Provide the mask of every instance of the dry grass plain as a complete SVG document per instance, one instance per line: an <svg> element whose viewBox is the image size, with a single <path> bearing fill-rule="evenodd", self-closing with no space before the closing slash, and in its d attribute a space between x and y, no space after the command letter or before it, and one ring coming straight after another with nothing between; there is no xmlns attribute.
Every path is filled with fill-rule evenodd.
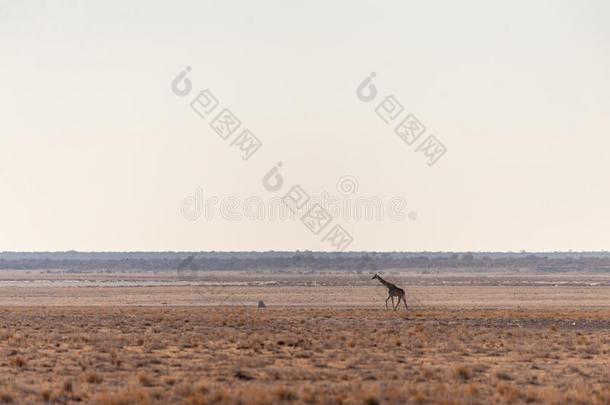
<svg viewBox="0 0 610 405"><path fill-rule="evenodd" d="M285 272L177 274L173 272L73 273L57 271L5 271L0 274L0 404L95 404L99 405L210 404L486 404L491 403L610 404L610 274L457 273L452 270L445 273L392 272L386 277L406 289L409 310L386 311L383 304L388 290L371 280L369 274ZM254 307L257 299L263 299L269 307L260 311Z"/></svg>
<svg viewBox="0 0 610 405"><path fill-rule="evenodd" d="M610 309L481 309L417 308L399 312L362 308L351 309L286 307L265 309L229 307L3 307L0 311L0 403L80 403L106 405L135 404L301 404L426 404L549 403L610 404Z"/></svg>

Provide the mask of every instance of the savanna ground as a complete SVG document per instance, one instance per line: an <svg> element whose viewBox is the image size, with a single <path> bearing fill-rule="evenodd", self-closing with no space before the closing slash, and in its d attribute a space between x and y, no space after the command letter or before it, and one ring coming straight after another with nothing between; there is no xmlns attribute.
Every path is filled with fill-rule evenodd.
<svg viewBox="0 0 610 405"><path fill-rule="evenodd" d="M354 285L329 281L319 285L289 284L210 287L178 286L131 287L0 287L0 403L173 404L264 404L268 403L353 404L390 404L415 403L476 404L499 403L610 404L610 288L603 282L577 284L507 285L503 282L426 285L420 282L409 299L409 311L385 311L383 302L385 291L363 281ZM255 309L256 298L264 298L269 308Z"/></svg>

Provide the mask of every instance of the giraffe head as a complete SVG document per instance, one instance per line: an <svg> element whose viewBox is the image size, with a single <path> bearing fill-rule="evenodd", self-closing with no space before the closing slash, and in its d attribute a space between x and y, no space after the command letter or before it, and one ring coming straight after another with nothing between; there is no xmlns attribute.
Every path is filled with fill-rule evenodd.
<svg viewBox="0 0 610 405"><path fill-rule="evenodd" d="M379 277L376 273L372 278L373 279L375 279Z"/></svg>

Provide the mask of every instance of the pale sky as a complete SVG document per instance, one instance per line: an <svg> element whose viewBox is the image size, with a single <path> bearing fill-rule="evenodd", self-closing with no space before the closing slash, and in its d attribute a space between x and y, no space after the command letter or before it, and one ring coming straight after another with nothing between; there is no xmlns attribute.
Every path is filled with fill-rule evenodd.
<svg viewBox="0 0 610 405"><path fill-rule="evenodd" d="M607 177L610 167L610 5L608 1L264 1L200 1L184 2L110 1L0 1L0 187L0 251L69 250L334 250L321 238L336 223L344 227L354 239L346 250L433 251L605 250L610 248L610 193ZM396 196L406 201L402 219L364 220L337 218L316 236L299 220L251 219L242 214L243 202L250 197L265 200L282 196L296 183L313 196L325 191L338 197L337 182L344 176L352 176L358 187L347 199L374 197L385 202ZM242 160L239 150L209 127L213 116L201 119L189 104L205 88L221 102L217 110L227 107L243 122L237 133L248 127L264 144L248 161ZM395 122L387 124L374 112L377 105L390 94L405 107L400 118L413 113L426 128L424 135L411 146L394 133ZM204 198L233 196L242 219L227 220L218 209L212 216L187 220L180 210L201 189ZM447 152L431 167L417 146L431 133L446 146ZM275 194L262 187L262 177L280 160L284 187ZM181 98L172 92L171 81L189 65L192 92ZM378 95L370 104L356 97L356 88L372 71Z"/></svg>

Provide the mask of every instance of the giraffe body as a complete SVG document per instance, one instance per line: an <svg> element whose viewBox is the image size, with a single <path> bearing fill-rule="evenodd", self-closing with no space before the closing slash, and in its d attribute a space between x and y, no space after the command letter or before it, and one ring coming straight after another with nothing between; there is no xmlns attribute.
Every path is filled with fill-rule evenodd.
<svg viewBox="0 0 610 405"><path fill-rule="evenodd" d="M384 286L388 288L388 293L389 295L385 302L386 304L386 309L388 309L388 299L392 301L393 310L397 309L402 299L406 309L408 309L405 297L405 291L394 284L386 281L379 276L380 275L375 274L371 279L378 279ZM394 297L398 297L398 302L394 306Z"/></svg>

